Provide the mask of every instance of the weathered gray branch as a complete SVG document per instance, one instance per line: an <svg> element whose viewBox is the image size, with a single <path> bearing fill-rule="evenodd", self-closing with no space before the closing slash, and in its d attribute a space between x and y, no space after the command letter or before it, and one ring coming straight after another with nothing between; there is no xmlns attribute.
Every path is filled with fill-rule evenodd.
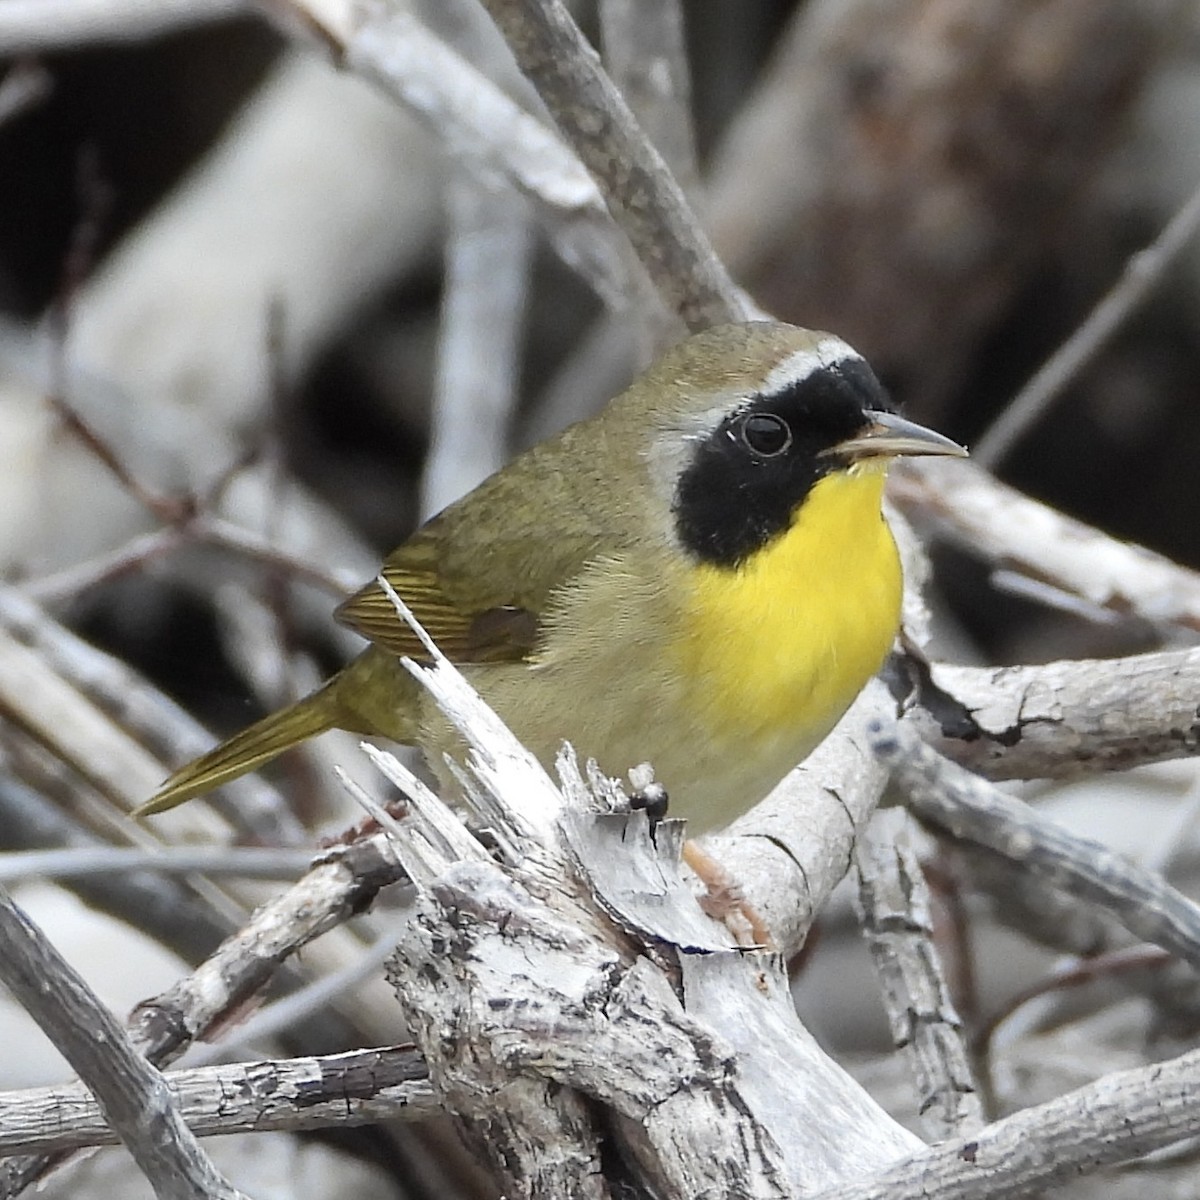
<svg viewBox="0 0 1200 1200"><path fill-rule="evenodd" d="M141 1055L123 1027L4 890L0 888L0 978L72 1066L96 1098L109 1124L127 1147L161 1200L246 1200L221 1175L185 1125L160 1073Z"/></svg>
<svg viewBox="0 0 1200 1200"><path fill-rule="evenodd" d="M856 905L879 980L895 1046L907 1054L915 1077L923 1128L932 1142L972 1132L983 1124L983 1115L959 1018L949 994L933 938L928 889L906 830L907 815L901 810L881 811L859 838L854 852L858 881Z"/></svg>
<svg viewBox="0 0 1200 1200"><path fill-rule="evenodd" d="M161 1067L173 1061L194 1041L267 984L284 961L315 939L364 908L382 886L395 881L400 874L379 840L366 839L331 852L292 888L258 910L242 930L229 938L204 964L158 997L139 1006L128 1023L133 1045L153 1064ZM0 1172L0 1196L14 1196L56 1164L56 1155L37 1155L8 1158Z"/></svg>
<svg viewBox="0 0 1200 1200"><path fill-rule="evenodd" d="M871 1179L819 1192L811 1200L972 1200L985 1195L990 1200L1016 1200L1115 1163L1125 1162L1192 1136L1200 1115L1200 1050L1169 1061L1106 1075L1095 1082L1042 1105L1031 1107L966 1137L959 1137L896 1164Z"/></svg>
<svg viewBox="0 0 1200 1200"><path fill-rule="evenodd" d="M432 671L410 665L473 749L461 780L468 807L499 851L485 852L440 800L383 754L372 755L409 796L409 816L390 831L392 845L417 890L401 928L392 979L441 1101L460 1118L511 1193L607 1196L593 1106L602 1105L622 1156L663 1197L728 1194L781 1199L828 1183L868 1160L888 1162L915 1144L815 1046L795 1017L780 959L733 951L728 932L704 918L680 874L678 826L667 822L651 837L647 816L619 811L628 804L610 782L596 778L588 788L564 758L565 797L431 645Z"/></svg>
<svg viewBox="0 0 1200 1200"><path fill-rule="evenodd" d="M923 821L954 837L974 842L1020 863L1031 874L1105 909L1136 937L1156 943L1200 969L1200 906L1166 883L1161 876L1122 858L1101 843L1073 835L1029 805L1002 792L993 785L941 757L902 723L875 729L872 742L879 757L887 765L910 810Z"/></svg>
<svg viewBox="0 0 1200 1200"><path fill-rule="evenodd" d="M607 203L667 304L693 329L749 317L753 309L733 283L692 214L680 188L656 150L643 135L625 101L601 67L598 59L559 0L482 0L507 40L523 71L531 79L568 140L601 189Z"/></svg>
<svg viewBox="0 0 1200 1200"><path fill-rule="evenodd" d="M440 1111L433 1100L423 1063L412 1047L390 1047L319 1057L231 1064L164 1073L163 1078L185 1123L198 1137L275 1130L295 1131L399 1119L418 1120ZM82 1084L69 1084L0 1094L0 1155L60 1153L119 1142L97 1102Z"/></svg>
<svg viewBox="0 0 1200 1200"><path fill-rule="evenodd" d="M505 184L527 199L556 250L612 305L620 305L628 293L628 270L639 269L610 217L594 181L561 138L408 13L371 11L359 22L348 17L343 26L327 19L327 9L293 0L339 49L345 66L381 88L437 133L447 153L478 175L483 185Z"/></svg>
<svg viewBox="0 0 1200 1200"><path fill-rule="evenodd" d="M935 468L912 459L893 471L889 493L919 530L941 538L997 568L1007 568L1051 584L1117 616L1136 618L1157 625L1177 625L1195 631L1200 630L1200 575L1138 545L1120 541L1022 494L969 463L942 462Z"/></svg>
<svg viewBox="0 0 1200 1200"><path fill-rule="evenodd" d="M1200 717L1196 714L1200 688L1200 649L1168 651L1103 660L1067 660L1029 666L969 667L932 663L928 680L916 680L914 690L902 702L908 720L947 757L990 779L1068 779L1200 754Z"/></svg>

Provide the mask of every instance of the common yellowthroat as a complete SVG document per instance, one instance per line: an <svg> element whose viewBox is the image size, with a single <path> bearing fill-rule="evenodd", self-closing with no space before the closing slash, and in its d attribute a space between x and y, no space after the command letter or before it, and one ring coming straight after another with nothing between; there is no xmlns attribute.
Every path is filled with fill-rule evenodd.
<svg viewBox="0 0 1200 1200"><path fill-rule="evenodd" d="M386 560L382 572L432 636L528 748L550 767L564 738L613 774L648 760L693 833L726 823L761 797L826 735L884 659L899 625L902 569L881 505L887 465L897 455L965 455L955 442L896 415L868 364L837 336L764 322L716 327L679 343L599 414L530 449L422 527ZM303 740L333 727L422 746L436 771L461 746L398 656L423 657L422 647L374 581L342 604L334 615L372 644L313 694L251 726L177 772L140 811L160 812L258 767Z"/></svg>

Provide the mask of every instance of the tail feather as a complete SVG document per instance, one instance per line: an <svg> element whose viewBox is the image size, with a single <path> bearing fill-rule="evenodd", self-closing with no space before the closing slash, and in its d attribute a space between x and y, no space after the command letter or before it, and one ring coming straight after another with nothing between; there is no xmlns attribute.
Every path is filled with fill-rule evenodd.
<svg viewBox="0 0 1200 1200"><path fill-rule="evenodd" d="M134 811L136 817L165 811L256 769L288 749L335 726L337 709L326 687L288 707L267 716L172 774L153 797Z"/></svg>

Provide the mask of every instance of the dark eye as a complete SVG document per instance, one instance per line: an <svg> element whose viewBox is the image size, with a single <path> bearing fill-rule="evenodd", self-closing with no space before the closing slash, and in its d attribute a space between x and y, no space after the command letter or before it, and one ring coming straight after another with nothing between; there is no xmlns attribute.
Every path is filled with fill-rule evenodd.
<svg viewBox="0 0 1200 1200"><path fill-rule="evenodd" d="M740 432L741 437L746 446L758 457L772 457L780 455L789 448L792 442L792 436L789 426L781 417L770 413L751 413L742 420Z"/></svg>

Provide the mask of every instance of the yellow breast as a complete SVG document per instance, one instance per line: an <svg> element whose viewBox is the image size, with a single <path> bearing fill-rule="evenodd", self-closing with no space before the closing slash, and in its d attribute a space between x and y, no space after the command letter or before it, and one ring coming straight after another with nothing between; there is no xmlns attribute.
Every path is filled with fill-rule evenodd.
<svg viewBox="0 0 1200 1200"><path fill-rule="evenodd" d="M829 475L815 485L788 530L734 571L708 566L693 570L683 637L678 647L696 718L709 735L726 744L739 743L743 753L802 757L828 732L884 660L899 625L902 585L898 553L881 511L884 468L874 462Z"/></svg>

